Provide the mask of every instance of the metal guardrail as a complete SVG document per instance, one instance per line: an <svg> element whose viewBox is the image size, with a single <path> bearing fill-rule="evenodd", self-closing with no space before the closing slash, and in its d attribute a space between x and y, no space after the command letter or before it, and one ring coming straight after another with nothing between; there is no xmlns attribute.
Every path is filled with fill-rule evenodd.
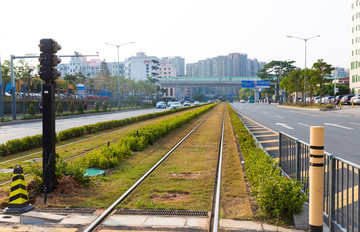
<svg viewBox="0 0 360 232"><path fill-rule="evenodd" d="M324 216L324 221L329 227L330 232L335 231L343 231L360 232L360 206L359 202L360 192L360 166L351 162L335 156L329 153L325 152L324 161L324 206L323 210ZM280 131L279 136L279 165L283 171L290 177L298 180L303 183L303 191L307 194L309 187L309 175L310 145Z"/></svg>

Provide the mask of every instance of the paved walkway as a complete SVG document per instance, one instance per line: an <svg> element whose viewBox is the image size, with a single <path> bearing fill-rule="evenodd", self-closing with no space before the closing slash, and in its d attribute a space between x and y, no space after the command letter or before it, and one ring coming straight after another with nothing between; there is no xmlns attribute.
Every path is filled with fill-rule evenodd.
<svg viewBox="0 0 360 232"><path fill-rule="evenodd" d="M50 213L31 210L33 211L15 215L0 213L0 232L70 232L83 231L97 216L97 212L91 214L69 213ZM103 225L99 231L103 232L131 230L134 231L157 231L208 231L208 217L190 217L168 216L155 216L133 215L124 215L114 214L104 221ZM300 232L305 230L300 230L278 227L262 223L249 221L241 221L225 219L220 219L220 229L224 231L270 231L293 232Z"/></svg>

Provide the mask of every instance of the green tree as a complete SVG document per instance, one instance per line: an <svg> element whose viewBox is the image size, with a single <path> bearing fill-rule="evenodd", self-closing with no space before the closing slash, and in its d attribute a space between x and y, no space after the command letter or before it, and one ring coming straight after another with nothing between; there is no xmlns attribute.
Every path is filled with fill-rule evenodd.
<svg viewBox="0 0 360 232"><path fill-rule="evenodd" d="M74 94L75 88L76 90L77 76L71 74L67 74L69 75L64 76L64 80L68 82L67 83L73 87L73 92L72 90L71 94ZM67 88L66 96L68 96L69 92L69 88Z"/></svg>
<svg viewBox="0 0 360 232"><path fill-rule="evenodd" d="M200 95L196 95L194 98L194 100L202 102L205 101L205 96L202 94L198 94Z"/></svg>
<svg viewBox="0 0 360 232"><path fill-rule="evenodd" d="M314 74L310 82L316 86L318 86L320 94L320 100L322 97L322 91L323 85L331 81L331 80L325 78L329 76L330 76L331 72L335 69L331 66L333 65L328 64L321 59L317 59L319 60L317 62L313 64L312 68L314 69ZM320 103L321 105L321 100Z"/></svg>
<svg viewBox="0 0 360 232"><path fill-rule="evenodd" d="M254 94L254 90L249 88L241 88L239 91L239 95L240 99L242 99L247 100L250 96Z"/></svg>
<svg viewBox="0 0 360 232"><path fill-rule="evenodd" d="M95 102L95 106L94 107L97 113L99 110L99 103L97 102Z"/></svg>
<svg viewBox="0 0 360 232"><path fill-rule="evenodd" d="M73 99L70 104L70 112L72 115L75 111L75 105Z"/></svg>
<svg viewBox="0 0 360 232"><path fill-rule="evenodd" d="M105 112L107 111L107 108L108 106L106 101L103 101L102 106L102 111Z"/></svg>
<svg viewBox="0 0 360 232"><path fill-rule="evenodd" d="M62 114L63 112L63 108L61 102L59 102L57 106L57 112L58 114Z"/></svg>
<svg viewBox="0 0 360 232"><path fill-rule="evenodd" d="M33 103L32 102L29 106L28 113L29 114L32 116L34 116L36 112L35 109L35 107Z"/></svg>
<svg viewBox="0 0 360 232"><path fill-rule="evenodd" d="M2 64L1 62L1 70L3 86L3 90L1 91L4 97L5 93L6 85L10 83L11 83L11 69L10 62L9 60L5 60Z"/></svg>
<svg viewBox="0 0 360 232"><path fill-rule="evenodd" d="M84 108L82 102L79 102L78 104L77 111L82 114L83 112L84 114Z"/></svg>
<svg viewBox="0 0 360 232"><path fill-rule="evenodd" d="M343 95L348 94L350 93L350 89L347 85L337 84L336 83L336 88L338 88L338 92L337 90L336 94ZM327 95L334 95L334 84L330 83L332 84L326 84L324 85L322 90L322 94Z"/></svg>
<svg viewBox="0 0 360 232"><path fill-rule="evenodd" d="M31 92L31 85L32 77L34 76L34 72L36 69L36 68L35 64L31 61L26 60L24 59L20 59L18 62L18 66L17 64L14 68L14 76L15 76L17 80L22 80L24 83L24 89L28 90L27 91L28 98ZM28 55L35 55L33 54L25 54Z"/></svg>
<svg viewBox="0 0 360 232"><path fill-rule="evenodd" d="M287 89L286 90L287 93L291 93L295 92L297 97L297 95L298 92L302 92L303 93L302 96L304 96L304 78L305 80L304 70L300 69L296 69L288 73L289 74L285 77L283 79L280 84L281 88ZM297 98L296 97L296 102L297 100Z"/></svg>
<svg viewBox="0 0 360 232"><path fill-rule="evenodd" d="M262 79L264 80L268 80L276 83L280 83L284 77L286 77L289 73L290 72L296 69L296 67L292 64L296 62L294 61L276 61L274 60L264 66L262 69L257 72L257 76ZM275 90L273 86L270 87L272 88L268 88L263 92L270 94L275 93L277 96L280 94L278 94L279 88L277 88L276 93L275 92Z"/></svg>

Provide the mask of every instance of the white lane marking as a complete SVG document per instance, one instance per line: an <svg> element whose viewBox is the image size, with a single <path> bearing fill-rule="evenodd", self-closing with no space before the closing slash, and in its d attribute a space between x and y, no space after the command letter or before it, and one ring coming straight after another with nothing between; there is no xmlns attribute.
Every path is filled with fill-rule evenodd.
<svg viewBox="0 0 360 232"><path fill-rule="evenodd" d="M268 114L269 114L269 112L263 111L263 113Z"/></svg>
<svg viewBox="0 0 360 232"><path fill-rule="evenodd" d="M295 129L291 127L286 124L282 123L278 123L278 121L275 125L283 126L284 127L288 129Z"/></svg>
<svg viewBox="0 0 360 232"><path fill-rule="evenodd" d="M296 122L299 124L307 127L309 127L311 126L300 122Z"/></svg>
<svg viewBox="0 0 360 232"><path fill-rule="evenodd" d="M352 130L353 128L343 126L337 125L339 124L328 123L324 123L325 125L337 127L345 129Z"/></svg>
<svg viewBox="0 0 360 232"><path fill-rule="evenodd" d="M349 122L351 123L349 124L360 125L360 123Z"/></svg>
<svg viewBox="0 0 360 232"><path fill-rule="evenodd" d="M284 119L284 117L277 115L275 116L282 119Z"/></svg>

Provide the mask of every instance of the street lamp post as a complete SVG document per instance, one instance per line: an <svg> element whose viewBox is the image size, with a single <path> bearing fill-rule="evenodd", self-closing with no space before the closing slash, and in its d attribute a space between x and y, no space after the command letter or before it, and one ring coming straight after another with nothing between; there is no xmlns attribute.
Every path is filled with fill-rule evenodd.
<svg viewBox="0 0 360 232"><path fill-rule="evenodd" d="M303 99L304 103L304 107L306 107L306 85L307 71L306 66L307 50L307 41L313 38L320 37L320 35L318 35L311 37L307 38L303 38L292 36L286 36L289 38L293 38L297 39L304 40L305 44L305 71L304 88L304 94Z"/></svg>
<svg viewBox="0 0 360 232"><path fill-rule="evenodd" d="M136 42L128 42L130 43L126 43L118 45L107 43L105 44L117 47L117 54L118 60L117 65L117 69L118 85L118 103L120 103L120 80L119 65L119 47L122 46L129 44L132 44Z"/></svg>

